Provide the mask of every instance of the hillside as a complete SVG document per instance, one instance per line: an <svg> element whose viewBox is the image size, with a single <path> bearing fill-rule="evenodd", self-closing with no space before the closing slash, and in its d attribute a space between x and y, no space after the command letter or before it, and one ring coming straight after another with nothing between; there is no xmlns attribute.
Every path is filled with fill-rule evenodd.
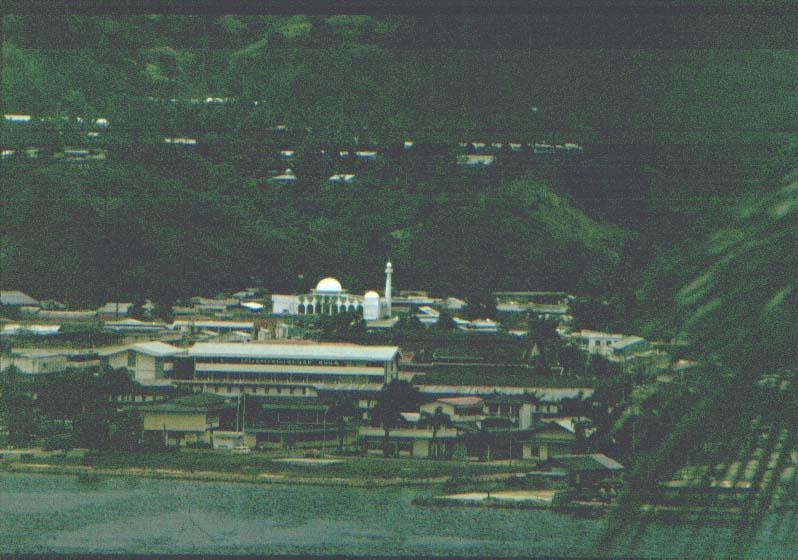
<svg viewBox="0 0 798 560"><path fill-rule="evenodd" d="M109 152L106 161L72 166L49 160L3 162L0 264L3 285L76 302L145 295L167 298L260 282L274 290L306 289L321 275L334 274L353 290L378 286L384 259L396 261L398 286L455 293L467 290L553 288L614 296L630 320L673 309L673 295L701 262L701 241L739 205L785 174L794 159L797 106L794 84L795 51L703 49L545 49L528 27L542 25L527 18L437 18L341 16L251 16L197 17L156 15L128 17L4 17L1 97L5 111L55 119L57 126L2 128L3 147L84 147L86 131L57 119L107 118L112 125L93 142ZM521 157L486 172L468 173L454 166L458 142L577 142L585 146L585 156L565 162ZM354 163L331 157L340 149L375 149L380 155L374 163ZM297 172L297 185L276 188L267 179L289 166ZM164 147L162 137L196 137L198 149ZM327 179L332 173L357 174L352 185L333 185ZM226 98L224 105L204 104L207 97ZM415 141L414 151L401 152L404 139ZM280 160L282 149L296 151L289 162ZM654 331L668 330L666 317Z"/></svg>

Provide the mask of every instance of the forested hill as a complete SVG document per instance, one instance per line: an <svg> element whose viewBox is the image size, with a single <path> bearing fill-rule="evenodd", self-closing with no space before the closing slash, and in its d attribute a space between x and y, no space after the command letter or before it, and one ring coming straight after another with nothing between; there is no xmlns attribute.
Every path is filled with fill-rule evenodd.
<svg viewBox="0 0 798 560"><path fill-rule="evenodd" d="M52 119L43 125L3 125L2 149L103 147L107 159L79 166L48 158L3 160L0 254L2 285L77 303L143 295L165 298L261 282L273 290L307 289L322 275L335 274L353 291L380 286L384 260L394 259L398 286L461 293L489 289L554 288L613 296L640 316L653 304L668 310L674 290L690 276L701 239L745 197L753 197L787 170L795 154L795 51L541 49L533 40L523 49L524 18L434 18L335 16L228 16L220 17L159 16L3 18L2 112ZM584 154L569 159L500 154L496 168L466 171L453 164L463 141L492 143L579 142ZM378 150L377 161L355 162L332 157L338 150ZM88 140L87 127L74 125L74 118L107 118L111 125ZM276 186L267 179L289 167L298 174L296 183ZM197 147L163 145L163 137L197 138ZM352 184L329 183L332 173L355 173ZM209 96L226 100L221 105L203 103ZM287 148L295 153L287 162L278 153ZM401 147L407 138L416 142L410 151Z"/></svg>

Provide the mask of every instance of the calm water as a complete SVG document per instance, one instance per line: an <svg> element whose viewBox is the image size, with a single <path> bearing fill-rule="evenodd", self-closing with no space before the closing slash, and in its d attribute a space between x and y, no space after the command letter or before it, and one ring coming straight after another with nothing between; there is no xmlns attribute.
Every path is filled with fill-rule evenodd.
<svg viewBox="0 0 798 560"><path fill-rule="evenodd" d="M481 556L524 555L594 555L594 543L602 529L602 521L537 510L417 507L410 503L416 496L429 494L431 489L346 489L305 486L202 483L148 479L106 478L96 482L83 482L72 476L48 476L1 473L0 478L0 553L75 552L290 554L322 554L477 555ZM694 528L659 523L647 525L642 532L628 536L617 547L617 554L661 557L688 556L698 558L713 556L729 557L729 551L720 545L735 528L723 525ZM797 519L780 515L766 521L751 552L754 557L798 558Z"/></svg>

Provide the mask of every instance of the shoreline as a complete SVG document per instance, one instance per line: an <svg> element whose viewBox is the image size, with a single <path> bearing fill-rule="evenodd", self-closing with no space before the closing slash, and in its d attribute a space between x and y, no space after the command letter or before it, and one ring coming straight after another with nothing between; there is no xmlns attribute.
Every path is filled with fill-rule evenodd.
<svg viewBox="0 0 798 560"><path fill-rule="evenodd" d="M286 484L368 488L391 487L426 486L446 483L452 478L448 476L425 478L381 478L345 477L306 477L265 472L256 474L230 473L215 471L195 471L172 469L158 469L133 467L119 468L97 468L89 466L66 465L52 465L44 463L27 463L15 462L0 464L0 472L20 474L113 476L118 477L188 480L207 482L228 482L258 484ZM510 478L513 473L497 473L473 476L475 482L503 480Z"/></svg>

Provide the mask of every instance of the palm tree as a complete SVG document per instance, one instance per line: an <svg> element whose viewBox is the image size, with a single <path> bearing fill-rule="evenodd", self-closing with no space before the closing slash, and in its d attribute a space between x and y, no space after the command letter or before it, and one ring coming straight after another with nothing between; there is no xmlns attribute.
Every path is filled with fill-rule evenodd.
<svg viewBox="0 0 798 560"><path fill-rule="evenodd" d="M383 456L387 457L389 453L390 431L401 423L401 412L417 409L420 401L419 393L409 382L402 380L394 380L383 387L376 406L373 412L373 417L377 420L384 430Z"/></svg>
<svg viewBox="0 0 798 560"><path fill-rule="evenodd" d="M683 334L696 343L706 364L697 378L689 381L689 390L695 394L694 403L675 417L675 426L663 440L631 473L603 544L608 545L628 527L629 513L637 510L642 502L658 493L657 483L670 476L689 459L699 457L713 443L726 443L717 447L743 456L711 454L702 458L709 464L728 467L733 461L748 461L751 446L760 448L768 456L774 454L776 468L787 463L795 442L794 436L783 442L777 440L785 428L793 433L798 417L798 402L793 379L780 373L798 371L798 360L794 351L798 344L798 282L798 172L793 172L780 190L741 207L737 219L710 239L707 248L708 267L695 280L678 292L677 299L684 317ZM773 475L773 483L755 487L743 510L730 554L738 557L746 554L779 482L779 475ZM763 378L771 374L780 375L776 380L776 399L760 398ZM754 429L764 423L766 430L762 442ZM737 403L731 415L728 403ZM775 406L777 414L770 413Z"/></svg>
<svg viewBox="0 0 798 560"><path fill-rule="evenodd" d="M432 436L430 444L431 450L436 458L439 457L435 451L436 447L436 440L439 429L448 425L449 421L449 417L443 413L442 407L438 405L429 420L429 425L432 430Z"/></svg>
<svg viewBox="0 0 798 560"><path fill-rule="evenodd" d="M327 410L327 414L336 419L338 434L338 452L342 454L344 444L346 419L355 415L356 411L353 399L347 395L337 395L331 405Z"/></svg>

